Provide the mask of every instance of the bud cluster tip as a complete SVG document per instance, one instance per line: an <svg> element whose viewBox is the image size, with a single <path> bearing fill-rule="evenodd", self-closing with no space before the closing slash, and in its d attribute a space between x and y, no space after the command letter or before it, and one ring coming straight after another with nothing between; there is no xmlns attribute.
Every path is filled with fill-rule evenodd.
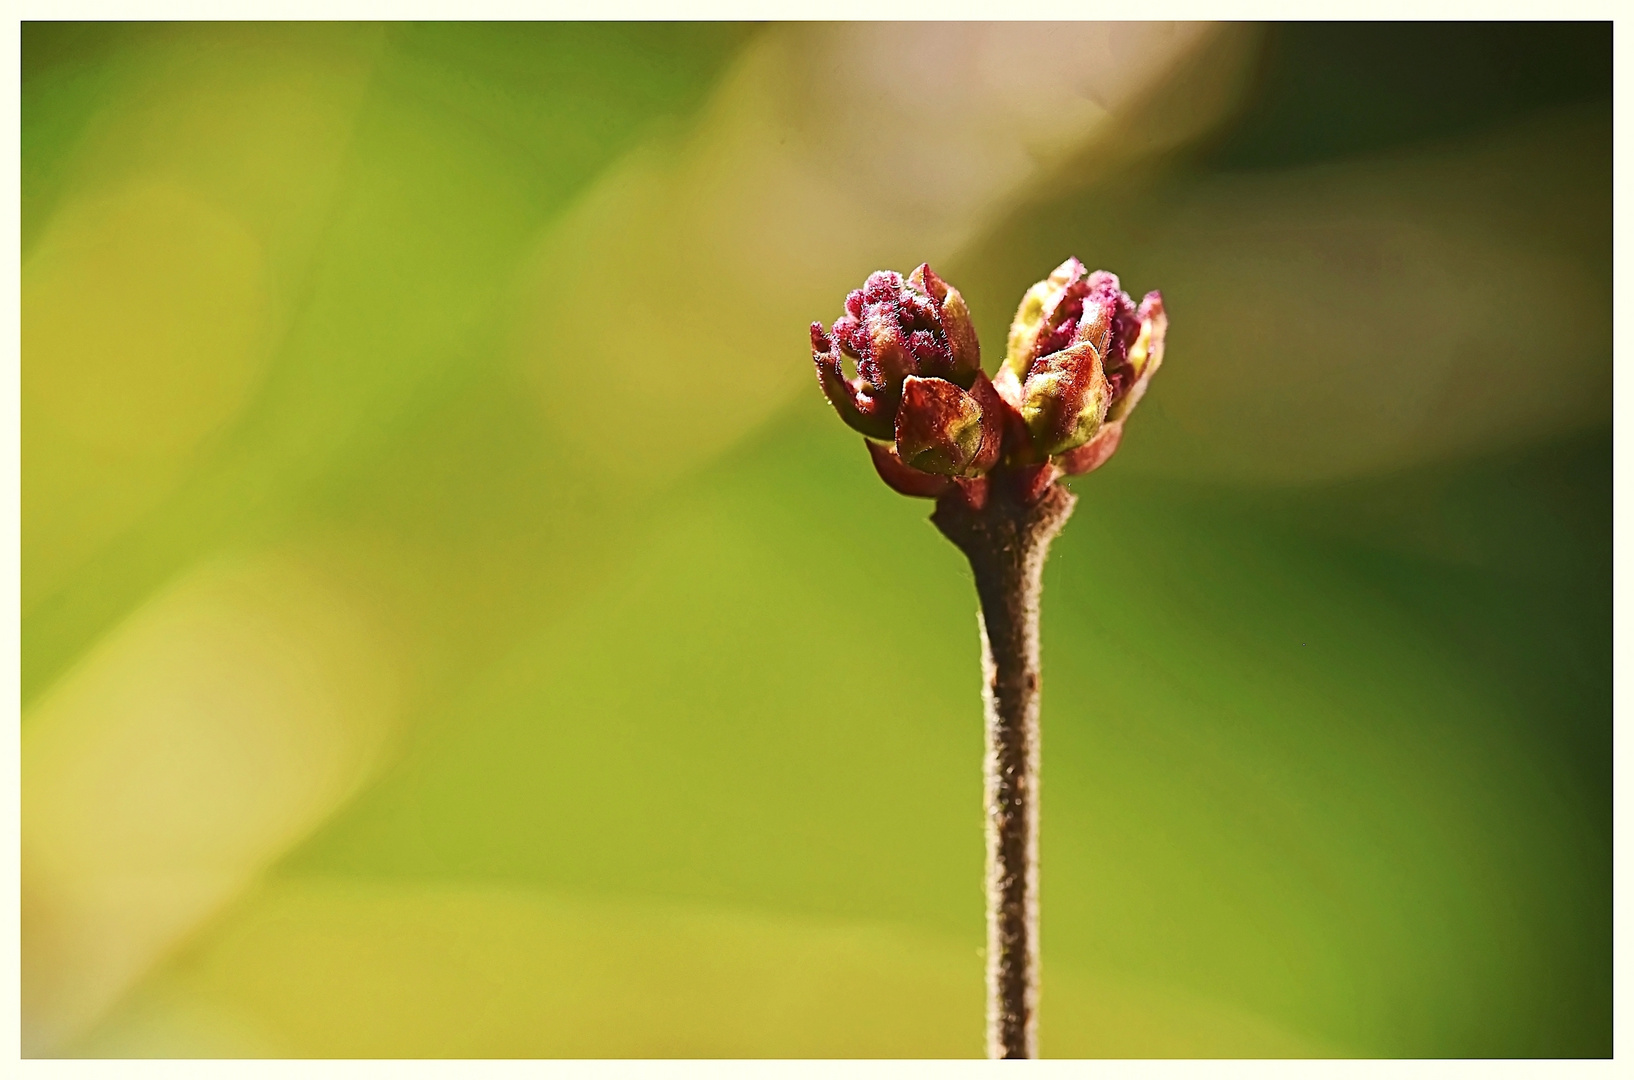
<svg viewBox="0 0 1634 1080"><path fill-rule="evenodd" d="M828 328L812 323L811 341L820 387L843 420L863 435L877 471L889 486L903 494L934 498L957 491L974 506L984 502L990 481L1008 481L1024 499L1036 499L1060 476L1086 473L1103 464L1118 447L1124 422L1161 363L1167 322L1159 292L1149 292L1137 306L1109 271L1090 272L1074 257L1026 291L1010 329L1005 358L993 379L983 372L976 333L964 297L923 263L908 276L879 270L846 297L845 312Z"/></svg>

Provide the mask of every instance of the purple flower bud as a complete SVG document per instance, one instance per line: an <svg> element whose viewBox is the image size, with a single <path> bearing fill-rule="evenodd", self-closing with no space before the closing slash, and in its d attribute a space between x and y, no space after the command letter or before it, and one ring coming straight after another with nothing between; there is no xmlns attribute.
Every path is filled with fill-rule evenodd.
<svg viewBox="0 0 1634 1080"><path fill-rule="evenodd" d="M1043 457L1050 457L1081 445L1093 437L1106 417L1111 401L1110 389L1103 373L1100 355L1092 342L1081 341L1063 350L1049 354L1035 361L1023 386L1020 411L1036 452Z"/></svg>
<svg viewBox="0 0 1634 1080"><path fill-rule="evenodd" d="M981 411L972 398L952 383L942 379L910 376L905 381L896 419L896 445L899 457L907 464L922 471L950 476L959 475L979 451L981 442Z"/></svg>
<svg viewBox="0 0 1634 1080"><path fill-rule="evenodd" d="M1020 380L1024 380L1033 362L1040 357L1064 348L1075 340L1088 291L1083 264L1075 258L1069 258L1053 271L1050 276L1032 286L1024 296L1010 330L1005 364Z"/></svg>
<svg viewBox="0 0 1634 1080"><path fill-rule="evenodd" d="M818 348L814 337L814 354L830 354L830 363L842 364L849 357L871 396L894 404L900 397L903 381L910 376L943 378L968 391L980 366L979 345L962 296L926 266L922 265L906 279L892 271L877 271L868 277L862 288L847 295L844 315L837 319L824 339L830 341L830 348Z"/></svg>
<svg viewBox="0 0 1634 1080"><path fill-rule="evenodd" d="M1046 279L1032 286L1024 296L1011 327L1005 364L995 385L1021 416L1028 438L1012 452L1017 463L1055 459L1069 472L1085 471L1071 466L1092 461L1096 467L1111 455L1121 435L1099 437L1107 423L1120 423L1141 395L1161 353L1164 322L1160 295L1151 293L1139 309L1121 288L1117 276L1104 270L1088 273L1080 261L1070 257ZM1078 452L1094 442L1095 452Z"/></svg>
<svg viewBox="0 0 1634 1080"><path fill-rule="evenodd" d="M1073 257L1027 291L1010 330L1005 362L991 381L981 370L979 342L962 295L923 263L907 277L879 270L845 298L844 312L826 332L819 322L810 327L813 355L821 388L843 420L864 435L876 469L888 485L903 494L936 498L952 493L976 508L984 504L992 481L1026 499L1037 498L1061 475L1087 472L1105 462L1119 446L1123 423L1161 363L1167 323L1159 293L1149 293L1138 308L1109 271L1090 272Z"/></svg>
<svg viewBox="0 0 1634 1080"><path fill-rule="evenodd" d="M1144 394L1152 376L1161 365L1167 324L1161 295L1154 291L1147 294L1136 311L1130 327L1120 331L1115 322L1113 332L1114 340L1121 331L1125 343L1118 365L1108 380L1114 391L1106 421L1091 440L1055 459L1067 475L1080 475L1094 470L1107 461L1117 449L1121 441L1124 421ZM1117 343L1115 339L1108 354L1117 357Z"/></svg>
<svg viewBox="0 0 1634 1080"><path fill-rule="evenodd" d="M971 392L966 392L947 380L912 376L905 380L902 399L897 413L895 439L899 459L911 467L933 474L970 477L982 474L997 461L1003 436L1002 417L991 382L980 372ZM993 400L983 403L990 393Z"/></svg>
<svg viewBox="0 0 1634 1080"><path fill-rule="evenodd" d="M1121 362L1117 371L1121 384L1116 386L1109 418L1119 422L1130 413L1144 394L1152 376L1161 365L1166 335L1167 319L1160 292L1147 293L1125 332L1127 345L1119 358Z"/></svg>
<svg viewBox="0 0 1634 1080"><path fill-rule="evenodd" d="M949 347L953 363L952 381L968 389L975 374L981 371L980 347L968 308L959 291L938 277L927 264L922 264L911 273L908 280L910 285L923 290L935 302L941 326Z"/></svg>
<svg viewBox="0 0 1634 1080"><path fill-rule="evenodd" d="M862 378L848 379L844 373L841 350L838 340L842 320L836 323L835 338L824 333L820 323L811 324L812 349L820 385L825 395L844 421L855 430L875 438L892 438L894 434L894 414L875 393L872 384Z"/></svg>
<svg viewBox="0 0 1634 1080"><path fill-rule="evenodd" d="M845 312L826 333L820 323L811 325L813 356L822 390L844 421L870 438L895 442L895 450L883 459L881 448L869 446L880 472L893 487L944 491L948 485L921 483L901 472L968 478L978 476L998 462L1003 442L1002 403L981 369L979 345L969 311L960 293L923 264L907 278L890 271L875 272L845 299ZM855 365L856 377L846 377L847 360Z"/></svg>

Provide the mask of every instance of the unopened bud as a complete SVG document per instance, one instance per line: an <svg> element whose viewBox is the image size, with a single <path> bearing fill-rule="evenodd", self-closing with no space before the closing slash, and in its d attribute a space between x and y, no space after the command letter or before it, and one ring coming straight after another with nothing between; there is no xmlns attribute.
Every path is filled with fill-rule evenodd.
<svg viewBox="0 0 1634 1080"><path fill-rule="evenodd" d="M1092 462L1091 468L1103 463L1117 447L1122 431L1107 433L1108 425L1120 425L1138 400L1161 359L1165 323L1160 294L1149 293L1139 309L1121 289L1117 276L1103 270L1088 274L1080 261L1069 258L1049 276L1028 289L1013 322L1000 390L1019 410L1030 440L1018 452L1018 460L1055 459L1068 474L1083 471L1075 466Z"/></svg>
<svg viewBox="0 0 1634 1080"><path fill-rule="evenodd" d="M941 477L975 478L999 459L1003 435L1002 403L981 369L979 344L968 309L959 291L922 264L906 278L889 270L872 273L861 288L847 295L844 314L826 331L817 323L811 329L814 362L823 391L844 422L871 438L895 442L893 453L869 446L882 475L898 490L945 489L946 485L919 483L901 470ZM856 377L846 377L847 361L855 365Z"/></svg>
<svg viewBox="0 0 1634 1080"><path fill-rule="evenodd" d="M972 477L989 470L999 457L1003 434L1003 405L985 375L979 373L969 393L943 379L911 377L905 380L902 398L897 415L895 441L900 460L915 468L940 475Z"/></svg>
<svg viewBox="0 0 1634 1080"><path fill-rule="evenodd" d="M1009 332L1005 365L1021 380L1025 380L1033 360L1072 344L1083 309L1083 301L1088 292L1083 264L1075 258L1068 258L1045 279L1035 284L1025 293Z"/></svg>
<svg viewBox="0 0 1634 1080"><path fill-rule="evenodd" d="M824 332L820 323L814 322L811 327L813 356L820 385L825 395L842 419L855 430L875 438L891 438L894 433L894 416L878 395L873 385L862 378L848 379L844 373L841 350Z"/></svg>
<svg viewBox="0 0 1634 1080"><path fill-rule="evenodd" d="M822 390L845 422L869 438L868 449L880 476L897 492L924 497L957 494L973 507L982 506L989 492L988 474L996 470L993 487L1035 500L1061 475L1087 472L1105 462L1121 443L1122 425L1161 363L1167 322L1159 293L1149 293L1138 308L1108 271L1091 272L1071 257L1026 292L1010 330L1004 363L992 381L981 371L979 343L963 296L923 263L908 276L879 270L846 297L844 314L826 331L819 322L811 326L813 356Z"/></svg>
<svg viewBox="0 0 1634 1080"><path fill-rule="evenodd" d="M1160 292L1154 291L1147 293L1133 319L1132 338L1125 351L1123 365L1114 372L1119 378L1108 419L1120 421L1130 413L1144 394L1152 376L1161 365L1166 335L1167 321Z"/></svg>
<svg viewBox="0 0 1634 1080"><path fill-rule="evenodd" d="M944 475L959 475L976 455L981 445L981 411L973 399L954 384L942 379L911 376L904 381L902 400L897 413L895 437L898 454L905 463L922 471Z"/></svg>
<svg viewBox="0 0 1634 1080"><path fill-rule="evenodd" d="M1020 411L1038 456L1050 457L1078 447L1093 438L1107 414L1111 396L1096 347L1089 342L1080 342L1068 348L1048 355L1035 363L1023 387Z"/></svg>
<svg viewBox="0 0 1634 1080"><path fill-rule="evenodd" d="M922 264L910 274L908 281L910 285L926 292L938 306L939 321L952 355L953 363L952 381L968 389L971 380L981 369L980 346L968 308L959 291L938 277L927 264Z"/></svg>

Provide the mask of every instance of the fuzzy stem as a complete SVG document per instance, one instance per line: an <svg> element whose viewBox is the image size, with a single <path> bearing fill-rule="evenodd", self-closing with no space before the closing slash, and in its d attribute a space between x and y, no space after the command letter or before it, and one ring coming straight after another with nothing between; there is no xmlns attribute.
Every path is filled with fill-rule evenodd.
<svg viewBox="0 0 1634 1080"><path fill-rule="evenodd" d="M1042 568L1050 543L1071 514L1076 498L1060 484L1052 484L1038 501L1029 502L1007 487L996 486L979 510L954 495L940 500L931 521L969 558L980 602L979 622L983 651L986 752L984 771L987 856L987 1049L991 1058L1036 1058L1039 989L1038 866L1040 645L1038 626Z"/></svg>

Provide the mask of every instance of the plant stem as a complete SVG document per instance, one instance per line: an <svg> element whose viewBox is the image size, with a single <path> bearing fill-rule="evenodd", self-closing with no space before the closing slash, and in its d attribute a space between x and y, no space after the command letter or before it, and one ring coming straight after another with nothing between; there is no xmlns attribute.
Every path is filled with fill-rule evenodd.
<svg viewBox="0 0 1634 1080"><path fill-rule="evenodd" d="M1040 645L1038 625L1042 567L1050 544L1072 512L1076 498L1060 484L1051 484L1039 500L1028 503L1007 485L995 484L980 510L953 495L940 500L931 520L969 558L980 602L979 621L983 651L986 752L984 769L987 855L987 1049L991 1058L1036 1058L1039 989L1038 870Z"/></svg>

